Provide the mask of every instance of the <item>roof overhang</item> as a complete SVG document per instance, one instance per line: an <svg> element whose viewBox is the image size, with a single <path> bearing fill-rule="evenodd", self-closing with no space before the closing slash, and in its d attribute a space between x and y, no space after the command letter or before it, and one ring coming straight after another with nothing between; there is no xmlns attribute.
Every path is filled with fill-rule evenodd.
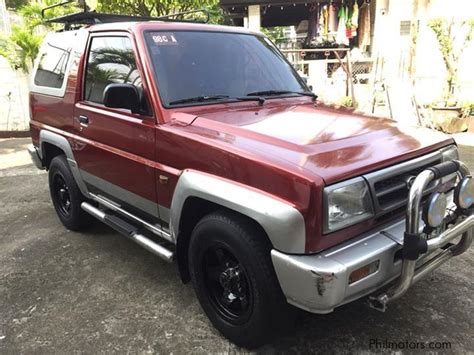
<svg viewBox="0 0 474 355"><path fill-rule="evenodd" d="M265 27L286 26L297 25L303 20L307 20L309 16L309 6L318 2L324 2L324 0L315 0L311 1L305 0L292 0L288 1L280 0L269 0L265 1L251 0L220 0L220 5L233 20L235 25L243 25L243 18L247 16L248 6L253 5L261 5L261 26Z"/></svg>

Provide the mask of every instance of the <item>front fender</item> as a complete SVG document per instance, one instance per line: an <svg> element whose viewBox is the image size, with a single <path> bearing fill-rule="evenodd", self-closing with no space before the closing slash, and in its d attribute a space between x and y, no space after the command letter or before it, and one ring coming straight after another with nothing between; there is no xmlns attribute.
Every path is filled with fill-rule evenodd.
<svg viewBox="0 0 474 355"><path fill-rule="evenodd" d="M305 225L303 216L296 208L286 201L257 189L229 180L209 174L191 170L185 170L181 175L176 186L171 205L170 227L173 238L177 239L184 203L190 197L197 197L238 212L256 221L264 229L275 249L288 253L305 253Z"/></svg>

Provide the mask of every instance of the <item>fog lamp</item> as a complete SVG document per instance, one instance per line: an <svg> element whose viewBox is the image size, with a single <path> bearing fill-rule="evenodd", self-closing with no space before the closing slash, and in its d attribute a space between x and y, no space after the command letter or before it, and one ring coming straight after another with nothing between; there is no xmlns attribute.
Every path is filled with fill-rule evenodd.
<svg viewBox="0 0 474 355"><path fill-rule="evenodd" d="M431 195L425 206L423 217L424 222L430 227L435 228L441 225L444 219L446 211L447 205L447 199L444 193L435 192L435 193Z"/></svg>
<svg viewBox="0 0 474 355"><path fill-rule="evenodd" d="M462 209L468 209L473 205L474 201L474 182L472 176L465 176L460 182L457 186L455 190L455 202L458 207Z"/></svg>

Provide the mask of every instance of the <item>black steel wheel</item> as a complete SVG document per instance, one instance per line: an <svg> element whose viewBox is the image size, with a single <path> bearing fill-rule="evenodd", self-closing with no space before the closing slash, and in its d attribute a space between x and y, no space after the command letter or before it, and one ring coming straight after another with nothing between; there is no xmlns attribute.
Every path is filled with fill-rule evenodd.
<svg viewBox="0 0 474 355"><path fill-rule="evenodd" d="M55 200L57 201L58 205L58 211L64 216L68 216L71 212L71 199L68 186L67 186L64 178L60 171L56 171L53 177L53 187L52 192L55 196Z"/></svg>
<svg viewBox="0 0 474 355"><path fill-rule="evenodd" d="M188 251L189 271L196 294L203 309L214 326L226 337L240 347L254 348L267 342L276 334L289 325L294 313L292 307L288 305L279 285L271 260L271 245L262 230L251 220L239 214L224 210L208 214L197 224L192 233Z"/></svg>
<svg viewBox="0 0 474 355"><path fill-rule="evenodd" d="M243 324L250 317L253 305L252 295L250 291L250 282L244 267L225 245L216 244L210 247L204 252L203 265L206 287L206 291L217 312L230 323L235 324Z"/></svg>
<svg viewBox="0 0 474 355"><path fill-rule="evenodd" d="M78 187L75 181L65 156L60 155L53 158L49 166L49 185L51 198L57 214L64 226L71 230L80 230L91 223L92 217L81 209L81 204L85 199Z"/></svg>

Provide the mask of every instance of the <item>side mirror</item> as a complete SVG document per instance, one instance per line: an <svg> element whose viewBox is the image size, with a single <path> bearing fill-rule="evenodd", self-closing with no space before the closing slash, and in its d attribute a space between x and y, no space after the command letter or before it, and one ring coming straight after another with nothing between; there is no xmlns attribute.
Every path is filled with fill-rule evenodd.
<svg viewBox="0 0 474 355"><path fill-rule="evenodd" d="M103 102L106 107L114 108L118 108L129 109L133 113L140 113L140 102L138 90L134 85L130 84L110 84L105 88L103 98Z"/></svg>

